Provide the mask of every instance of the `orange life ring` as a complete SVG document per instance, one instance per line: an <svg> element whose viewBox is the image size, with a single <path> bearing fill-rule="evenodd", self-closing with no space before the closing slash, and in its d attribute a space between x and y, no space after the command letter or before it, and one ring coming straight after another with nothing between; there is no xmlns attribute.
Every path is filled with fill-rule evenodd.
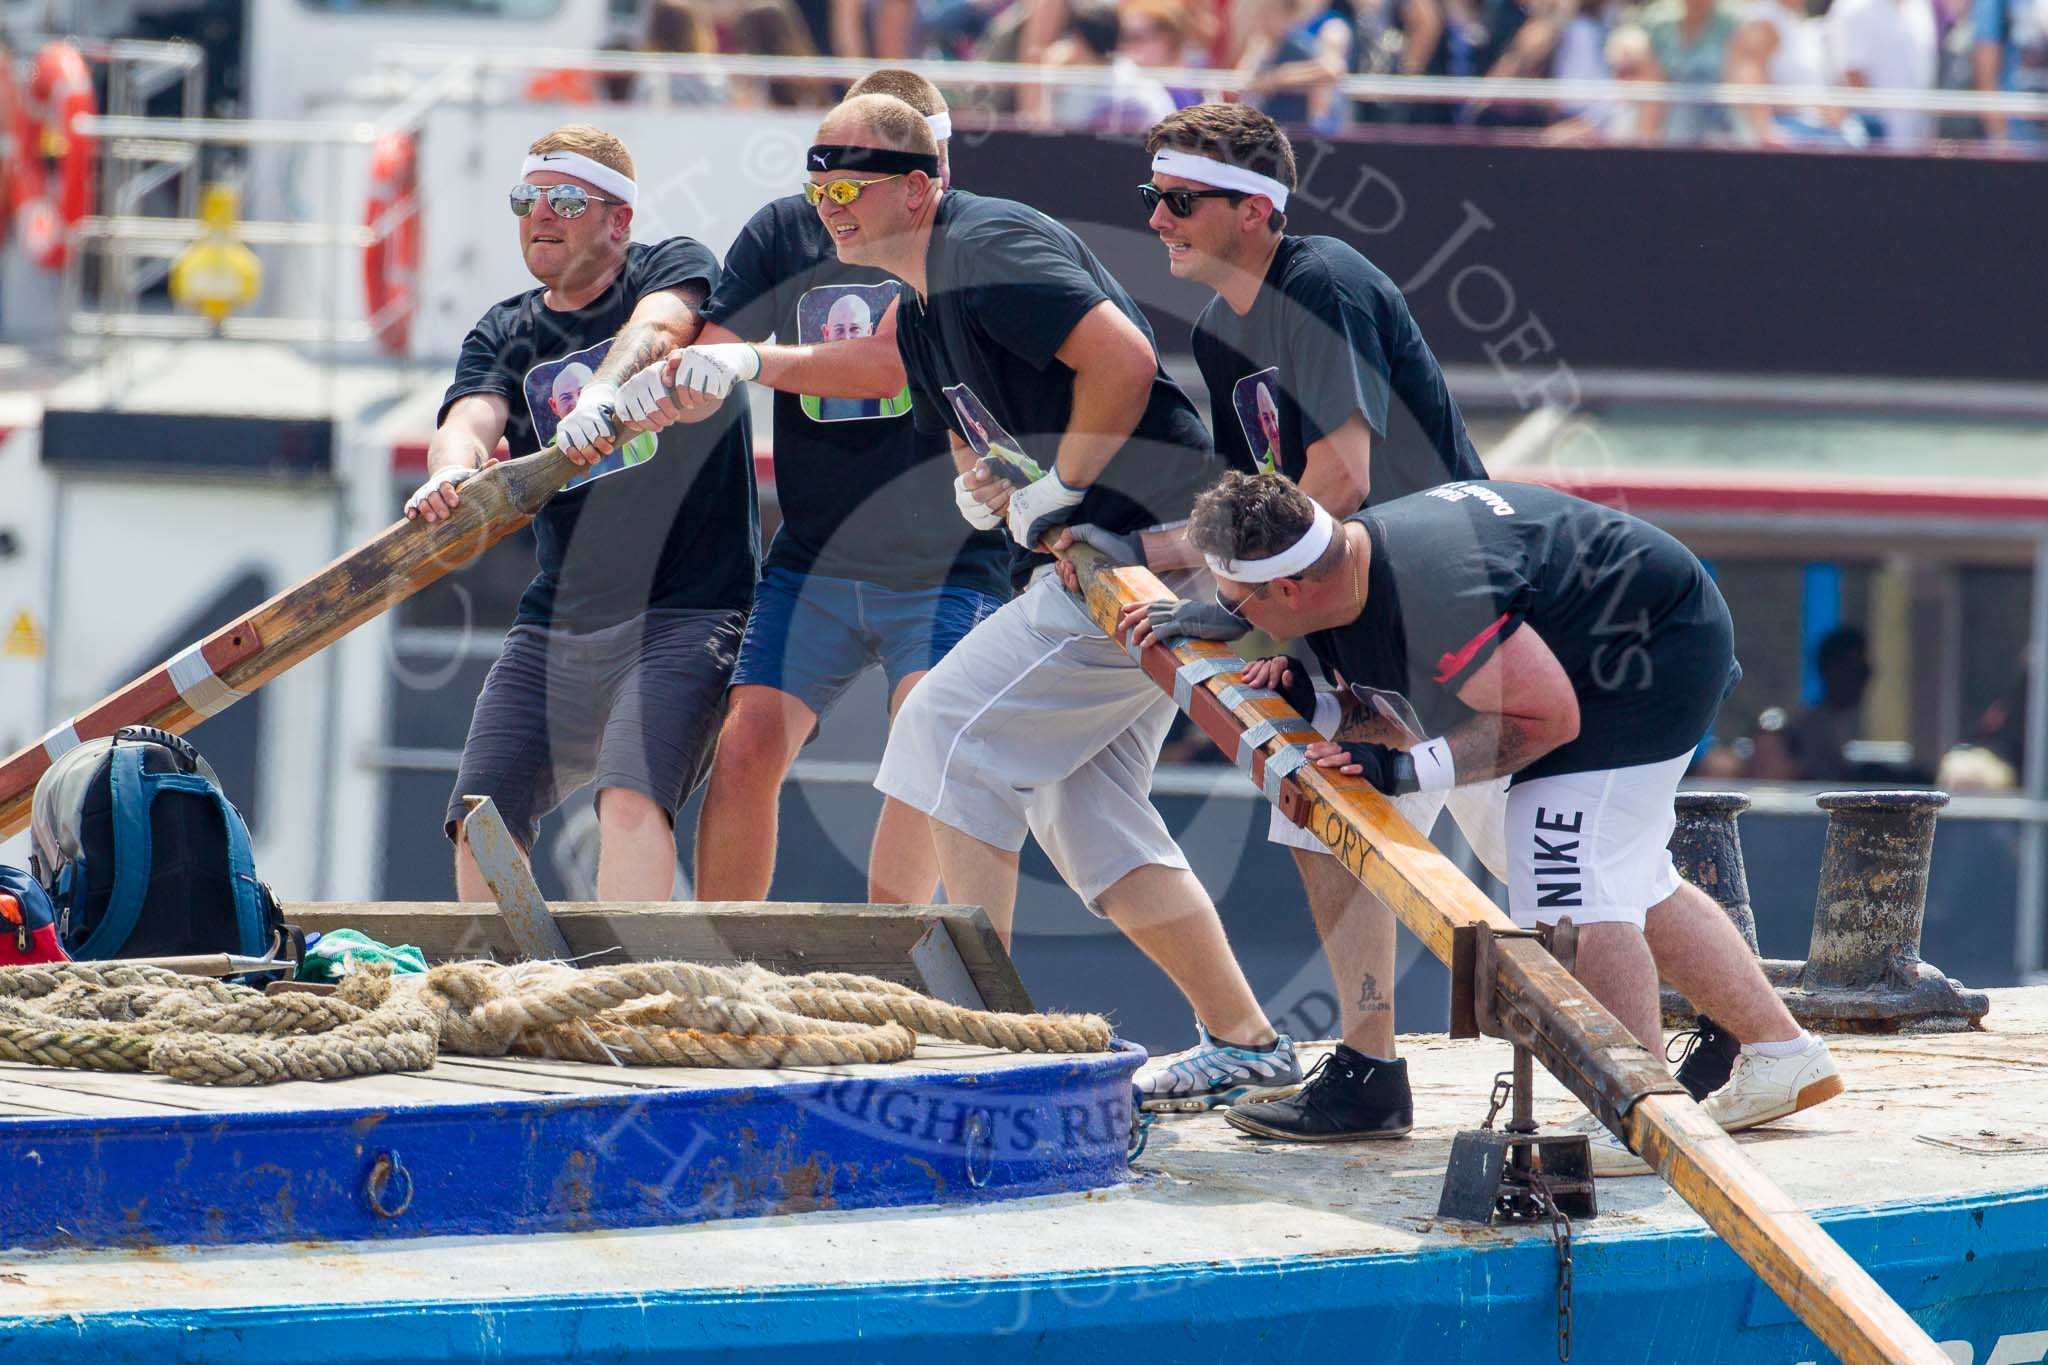
<svg viewBox="0 0 2048 1365"><path fill-rule="evenodd" d="M364 284L368 313L379 347L389 354L402 355L408 350L410 326L416 311L415 287L420 251L420 222L415 141L410 135L392 130L379 138L371 152L370 185L364 220L373 237L364 254Z"/></svg>
<svg viewBox="0 0 2048 1365"><path fill-rule="evenodd" d="M76 119L96 112L90 71L76 47L63 41L45 45L34 64L26 108L17 99L8 113L16 150L9 190L24 248L39 267L60 270L69 259L69 230L92 212L97 147L94 138L76 129ZM57 162L54 199L43 164L47 158Z"/></svg>

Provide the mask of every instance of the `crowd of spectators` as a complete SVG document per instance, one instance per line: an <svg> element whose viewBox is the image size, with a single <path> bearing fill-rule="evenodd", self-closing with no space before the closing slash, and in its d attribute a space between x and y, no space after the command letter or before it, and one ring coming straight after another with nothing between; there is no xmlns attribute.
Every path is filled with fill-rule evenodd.
<svg viewBox="0 0 2048 1365"><path fill-rule="evenodd" d="M1056 84L988 93L996 112L1055 126L1118 131L1140 129L1204 92L1171 85L1157 73L1194 69L1219 73L1205 88L1253 103L1291 127L1325 135L1365 123L1529 128L1551 141L1724 141L1774 145L1912 145L1934 137L1985 136L2041 145L2043 124L2000 117L1936 117L1910 109L1848 111L1830 104L1828 91L1849 88L2048 92L2048 0L1389 0L654 0L647 29L632 46L644 51L1019 61L1070 72ZM1778 106L1638 100L1481 102L1354 98L1340 86L1352 74L1508 77L1763 85L1799 92ZM670 81L671 101L798 108L829 103L836 90L828 82L691 75Z"/></svg>

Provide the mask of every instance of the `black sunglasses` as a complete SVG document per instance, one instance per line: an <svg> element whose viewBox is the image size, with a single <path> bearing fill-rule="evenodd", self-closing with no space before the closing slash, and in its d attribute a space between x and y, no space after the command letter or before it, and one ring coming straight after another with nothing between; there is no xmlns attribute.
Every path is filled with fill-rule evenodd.
<svg viewBox="0 0 2048 1365"><path fill-rule="evenodd" d="M1215 590L1214 599L1217 605L1236 620L1250 624L1244 612L1248 605L1262 596L1270 588L1271 582L1259 584L1255 589L1234 603L1224 598L1220 586Z"/></svg>
<svg viewBox="0 0 2048 1365"><path fill-rule="evenodd" d="M1162 189L1148 182L1138 187L1149 215L1163 200L1170 214L1177 218L1187 218L1194 212L1196 199L1225 198L1234 202L1248 197L1244 192L1224 189L1193 190L1184 188Z"/></svg>
<svg viewBox="0 0 2048 1365"><path fill-rule="evenodd" d="M580 218L586 211L591 202L618 206L624 201L591 194L580 186L565 183L543 186L523 182L513 185L509 195L511 209L515 216L523 218L529 215L538 200L545 197L551 210L556 216L566 219Z"/></svg>

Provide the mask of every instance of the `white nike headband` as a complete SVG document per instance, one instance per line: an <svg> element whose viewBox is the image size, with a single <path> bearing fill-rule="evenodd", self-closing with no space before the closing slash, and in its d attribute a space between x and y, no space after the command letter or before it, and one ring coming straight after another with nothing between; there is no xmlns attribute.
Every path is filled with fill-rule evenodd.
<svg viewBox="0 0 2048 1365"><path fill-rule="evenodd" d="M927 122L935 138L942 142L950 138L952 131L950 116L947 111L925 117Z"/></svg>
<svg viewBox="0 0 2048 1365"><path fill-rule="evenodd" d="M529 154L523 162L520 174L522 181L536 171L549 171L570 175L585 181L629 206L637 201L637 186L634 180L618 171L580 153L560 150Z"/></svg>
<svg viewBox="0 0 2048 1365"><path fill-rule="evenodd" d="M1317 503L1312 524L1295 544L1272 555L1255 559L1233 560L1209 554L1204 557L1211 571L1219 577L1242 583L1263 583L1298 575L1316 563L1327 549L1336 533L1337 522Z"/></svg>
<svg viewBox="0 0 2048 1365"><path fill-rule="evenodd" d="M1193 180L1218 188L1268 197L1275 212L1285 212L1289 189L1277 180L1248 169L1198 154L1171 148L1162 148L1154 155L1151 170Z"/></svg>

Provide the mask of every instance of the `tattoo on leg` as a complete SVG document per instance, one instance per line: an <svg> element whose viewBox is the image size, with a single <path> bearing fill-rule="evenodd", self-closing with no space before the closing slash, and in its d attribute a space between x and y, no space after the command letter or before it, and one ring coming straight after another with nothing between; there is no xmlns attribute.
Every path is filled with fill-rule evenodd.
<svg viewBox="0 0 2048 1365"><path fill-rule="evenodd" d="M1382 1012L1390 1008L1389 1003L1381 991L1375 977L1368 972L1363 978L1361 991L1356 1007L1365 1012Z"/></svg>

